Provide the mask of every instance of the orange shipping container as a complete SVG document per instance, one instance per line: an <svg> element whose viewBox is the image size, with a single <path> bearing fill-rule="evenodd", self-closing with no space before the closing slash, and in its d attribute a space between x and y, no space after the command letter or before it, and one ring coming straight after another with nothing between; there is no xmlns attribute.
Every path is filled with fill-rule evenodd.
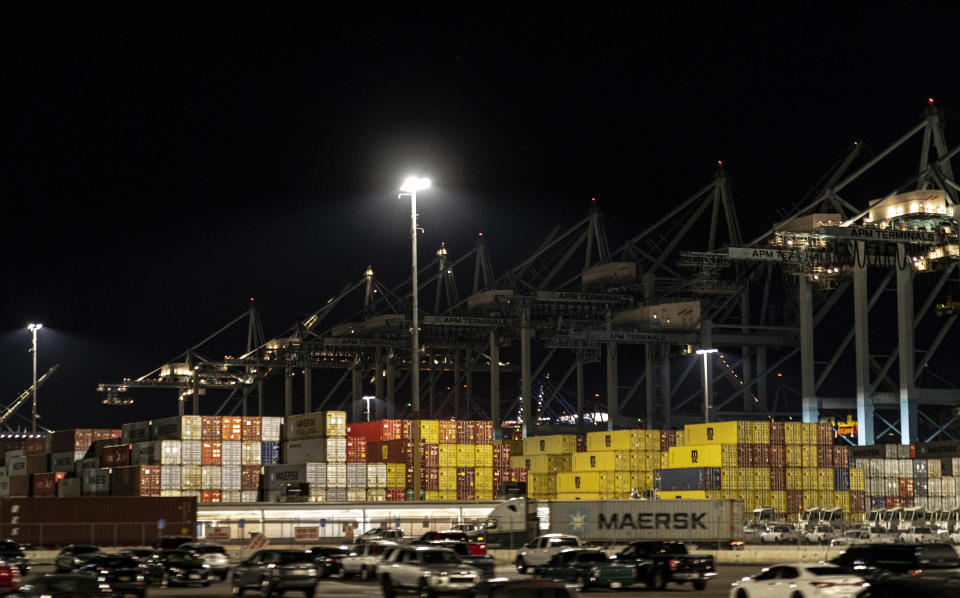
<svg viewBox="0 0 960 598"><path fill-rule="evenodd" d="M259 489L260 478L261 470L261 466L242 466L241 473L241 491L254 491Z"/></svg>
<svg viewBox="0 0 960 598"><path fill-rule="evenodd" d="M55 473L40 473L32 475L32 495L36 497L56 497L57 482L66 477L66 472L57 472Z"/></svg>
<svg viewBox="0 0 960 598"><path fill-rule="evenodd" d="M221 490L205 490L201 491L200 498L200 503L212 503L221 502Z"/></svg>
<svg viewBox="0 0 960 598"><path fill-rule="evenodd" d="M161 471L161 466L137 465L126 467L114 467L111 472L111 496L147 496L160 497Z"/></svg>
<svg viewBox="0 0 960 598"><path fill-rule="evenodd" d="M439 438L439 444L457 444L457 421L441 420L438 422Z"/></svg>
<svg viewBox="0 0 960 598"><path fill-rule="evenodd" d="M222 443L219 441L203 441L201 445L201 465L221 465L222 457Z"/></svg>
<svg viewBox="0 0 960 598"><path fill-rule="evenodd" d="M243 418L234 416L223 416L221 419L221 440L230 441L238 441L242 440L243 424Z"/></svg>
<svg viewBox="0 0 960 598"><path fill-rule="evenodd" d="M43 455L46 451L46 439L42 437L36 438L29 438L23 441L23 451L25 456L36 455Z"/></svg>
<svg viewBox="0 0 960 598"><path fill-rule="evenodd" d="M247 441L261 441L261 434L262 426L260 417L242 417L242 440Z"/></svg>

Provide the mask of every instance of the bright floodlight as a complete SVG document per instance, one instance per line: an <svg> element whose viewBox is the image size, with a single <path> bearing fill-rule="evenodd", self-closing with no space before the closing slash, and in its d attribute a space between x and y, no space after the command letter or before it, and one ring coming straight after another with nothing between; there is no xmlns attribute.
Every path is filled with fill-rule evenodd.
<svg viewBox="0 0 960 598"><path fill-rule="evenodd" d="M706 348L704 349L700 349L696 350L696 354L703 355L711 353L715 353L719 350L715 348Z"/></svg>
<svg viewBox="0 0 960 598"><path fill-rule="evenodd" d="M413 193L427 189L432 185L430 179L425 177L409 176L405 180L400 190L406 193Z"/></svg>
<svg viewBox="0 0 960 598"><path fill-rule="evenodd" d="M43 327L42 323L31 323L27 326L28 330L32 331L41 329Z"/></svg>

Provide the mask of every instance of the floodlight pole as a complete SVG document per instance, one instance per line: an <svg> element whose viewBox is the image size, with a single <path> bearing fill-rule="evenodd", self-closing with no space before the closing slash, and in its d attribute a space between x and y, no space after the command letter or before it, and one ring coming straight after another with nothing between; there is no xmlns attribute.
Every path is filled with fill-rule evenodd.
<svg viewBox="0 0 960 598"><path fill-rule="evenodd" d="M30 323L27 328L32 332L32 347L30 351L33 355L33 375L32 398L32 434L36 434L37 430L37 407L38 403L37 396L37 358L38 336L38 330L42 328L42 324L36 323Z"/></svg>
<svg viewBox="0 0 960 598"><path fill-rule="evenodd" d="M705 348L696 350L697 354L702 355L703 361L704 385L704 423L710 423L710 376L708 359L710 354L718 352L718 349L714 348Z"/></svg>

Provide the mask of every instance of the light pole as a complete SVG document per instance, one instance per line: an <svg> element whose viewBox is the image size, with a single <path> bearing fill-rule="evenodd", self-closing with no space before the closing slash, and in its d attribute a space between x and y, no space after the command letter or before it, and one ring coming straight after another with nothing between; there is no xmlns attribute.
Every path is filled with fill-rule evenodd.
<svg viewBox="0 0 960 598"><path fill-rule="evenodd" d="M696 350L697 354L702 355L703 359L704 383L704 418L705 423L709 423L710 419L710 388L709 369L708 358L709 354L718 352L718 349L714 348L706 348Z"/></svg>
<svg viewBox="0 0 960 598"><path fill-rule="evenodd" d="M419 333L418 300L417 232L417 219L416 200L418 191L428 189L431 185L430 179L425 177L409 176L405 180L400 189L399 198L409 194L411 201L411 241L412 263L412 320L411 343L411 382L412 410L415 417L419 417L420 404L419 399Z"/></svg>
<svg viewBox="0 0 960 598"><path fill-rule="evenodd" d="M377 397L371 396L362 396L362 400L366 402L366 420L367 422L371 421L371 406L370 402Z"/></svg>
<svg viewBox="0 0 960 598"><path fill-rule="evenodd" d="M33 355L33 362L32 411L32 433L36 435L37 427L37 340L38 330L42 328L42 323L30 323L27 327L32 333L32 347L30 351Z"/></svg>

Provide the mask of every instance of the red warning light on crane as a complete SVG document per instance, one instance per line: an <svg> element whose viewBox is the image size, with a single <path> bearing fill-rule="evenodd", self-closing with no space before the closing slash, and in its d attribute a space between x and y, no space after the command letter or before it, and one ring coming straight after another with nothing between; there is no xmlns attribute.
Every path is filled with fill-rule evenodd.
<svg viewBox="0 0 960 598"><path fill-rule="evenodd" d="M934 98L930 97L929 99L928 97L928 104L933 105L934 103Z"/></svg>

